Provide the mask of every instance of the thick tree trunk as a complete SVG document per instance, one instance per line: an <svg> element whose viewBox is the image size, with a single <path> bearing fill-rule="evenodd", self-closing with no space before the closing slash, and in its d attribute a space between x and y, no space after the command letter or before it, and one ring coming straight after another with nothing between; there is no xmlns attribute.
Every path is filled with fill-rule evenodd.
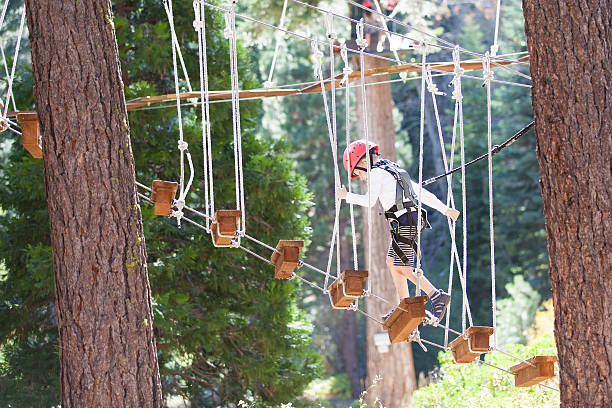
<svg viewBox="0 0 612 408"><path fill-rule="evenodd" d="M47 198L50 216L58 318L62 396L61 406L65 408L96 407L162 407L161 389L152 324L152 310L141 215L135 190L134 163L130 144L128 124L110 1L59 2L51 0L26 0L34 76L34 92L41 125Z"/></svg>
<svg viewBox="0 0 612 408"><path fill-rule="evenodd" d="M533 107L536 125L537 153L541 169L541 184L548 241L550 274L555 310L555 332L560 369L561 405L569 407L612 407L612 261L610 239L612 232L611 204L612 194L611 172L612 142L612 46L612 3L608 0L573 1L563 2L547 1L524 1L525 27L531 61Z"/></svg>
<svg viewBox="0 0 612 408"><path fill-rule="evenodd" d="M367 378L366 382L367 398L371 404L378 397L387 408L397 408L406 406L410 403L416 384L411 344L405 342L393 345L387 353L380 353L374 343L373 337L375 333L384 332L381 325L368 318L367 325ZM392 116L393 106L390 84L370 86L366 89L369 139L380 144L382 156L391 160L396 160L394 121ZM386 255L390 240L390 235L385 218L379 214L379 206L372 208L372 241L371 248L372 256L367 263L373 293L397 304L399 299L389 271L386 265ZM372 297L367 297L366 304L368 313L379 318L393 307ZM357 110L357 126L359 138L364 138L362 100L361 90L357 87L355 102ZM387 66L388 62L366 56L365 69ZM364 214L364 248L367 248L367 212ZM370 77L367 82L382 82L390 79L386 76ZM352 86L359 86L355 82Z"/></svg>

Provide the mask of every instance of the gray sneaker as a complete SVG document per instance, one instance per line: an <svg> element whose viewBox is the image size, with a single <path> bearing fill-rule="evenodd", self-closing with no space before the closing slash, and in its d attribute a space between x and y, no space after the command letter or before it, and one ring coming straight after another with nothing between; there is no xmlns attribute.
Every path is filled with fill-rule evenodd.
<svg viewBox="0 0 612 408"><path fill-rule="evenodd" d="M445 292L440 290L436 290L436 293L429 298L430 302L431 302L433 314L435 319L439 321L443 318L451 299L450 295Z"/></svg>
<svg viewBox="0 0 612 408"><path fill-rule="evenodd" d="M380 318L384 321L385 321L392 315L395 310L395 308L393 308L393 309L383 316Z"/></svg>

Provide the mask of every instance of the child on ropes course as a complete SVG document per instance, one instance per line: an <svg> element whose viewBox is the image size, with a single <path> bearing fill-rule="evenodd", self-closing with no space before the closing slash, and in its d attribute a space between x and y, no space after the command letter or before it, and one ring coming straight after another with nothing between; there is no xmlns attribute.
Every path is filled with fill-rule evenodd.
<svg viewBox="0 0 612 408"><path fill-rule="evenodd" d="M400 168L396 163L383 159L379 159L379 145L369 141L367 148L365 140L358 140L351 143L344 152L343 159L344 166L353 179L358 177L363 181L367 180L367 155L369 152L371 165L370 176L370 201L367 193L363 195L347 192L344 186L337 189L338 199L344 199L349 203L371 208L379 200L389 224L392 239L387 254L387 264L400 299L407 298L409 294L406 278L416 284L417 278L413 265L415 260L417 245L416 241L418 220L418 184L411 181L406 171ZM433 315L439 322L442 318L450 301L450 295L434 287L426 277L421 276L420 284L432 304ZM455 222L459 216L459 211L448 207L429 191L422 189L421 194L422 203L440 212ZM422 209L422 228L431 228L427 220L427 212ZM392 309L387 315L383 316L383 321L393 313Z"/></svg>

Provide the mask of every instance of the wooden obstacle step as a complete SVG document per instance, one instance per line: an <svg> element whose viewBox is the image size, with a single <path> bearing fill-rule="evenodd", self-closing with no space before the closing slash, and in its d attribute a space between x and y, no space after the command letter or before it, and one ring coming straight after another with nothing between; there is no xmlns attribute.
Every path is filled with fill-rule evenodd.
<svg viewBox="0 0 612 408"><path fill-rule="evenodd" d="M515 376L515 387L528 387L539 383L555 376L554 368L554 364L557 360L556 356L537 355L527 360L511 367L509 369Z"/></svg>
<svg viewBox="0 0 612 408"><path fill-rule="evenodd" d="M151 199L155 204L155 215L164 216L169 216L171 211L171 206L175 196L178 187L178 183L174 182L158 180L154 180L152 186Z"/></svg>
<svg viewBox="0 0 612 408"><path fill-rule="evenodd" d="M218 247L230 247L232 241L235 237L238 229L238 225L241 215L241 210L217 210L215 214L214 220L211 226L211 232L213 240L213 244Z"/></svg>
<svg viewBox="0 0 612 408"><path fill-rule="evenodd" d="M41 144L39 120L38 122L37 112L32 112L28 113L20 113L16 116L22 130L22 144L27 151L35 158L42 158L43 154Z"/></svg>
<svg viewBox="0 0 612 408"><path fill-rule="evenodd" d="M465 336L459 336L449 344L455 363L470 363L482 354L489 351L489 337L493 334L494 330L492 327L476 326L472 326L465 331Z"/></svg>
<svg viewBox="0 0 612 408"><path fill-rule="evenodd" d="M427 299L426 295L425 296L411 297L402 299L399 305L390 317L386 319L384 326L388 333L390 341L392 344L404 341L409 338L410 335L426 317L425 306Z"/></svg>
<svg viewBox="0 0 612 408"><path fill-rule="evenodd" d="M270 260L275 266L275 278L280 279L290 279L299 261L299 256L305 242L301 240L279 240L276 250L272 255Z"/></svg>
<svg viewBox="0 0 612 408"><path fill-rule="evenodd" d="M332 302L334 308L346 308L357 298L363 295L364 284L368 276L368 270L345 270L341 275L339 279L332 283L328 288Z"/></svg>

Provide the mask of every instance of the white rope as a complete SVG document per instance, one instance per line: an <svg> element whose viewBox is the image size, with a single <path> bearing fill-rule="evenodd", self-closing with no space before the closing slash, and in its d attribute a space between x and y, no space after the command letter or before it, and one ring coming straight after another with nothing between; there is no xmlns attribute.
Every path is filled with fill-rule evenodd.
<svg viewBox="0 0 612 408"><path fill-rule="evenodd" d="M323 99L329 138L334 164L334 205L335 211L334 224L330 246L324 285L327 291L329 274L331 269L331 263L333 258L334 246L339 244L339 216L340 206L336 190L340 183L337 161L337 144L331 117L330 116L322 70L322 61L324 54L319 49L317 43L313 41L311 44L314 68L313 69L315 78L319 79ZM336 274L339 276L339 267Z"/></svg>
<svg viewBox="0 0 612 408"><path fill-rule="evenodd" d="M338 35L334 32L333 21L333 15L330 10L325 16L326 33L329 43L330 65L331 104L332 130L333 134L332 153L335 175L334 174L335 186L334 191L341 186L338 163L337 150L338 143L337 136L336 98L335 62L334 53L334 43ZM336 228L337 233L336 240L336 252L337 274L339 279L341 272L341 243L340 236L339 217L341 205L341 201L335 193L335 210L336 214L335 221L338 225ZM325 92L324 85L321 92Z"/></svg>
<svg viewBox="0 0 612 408"><path fill-rule="evenodd" d="M6 78L9 78L9 73L8 66L4 50L4 45L2 41L0 41L0 50L2 58ZM0 17L0 30L2 29L9 1L10 0L5 0ZM14 110L17 111L14 96L11 91L11 99L13 106ZM9 102L7 99L6 103L8 106ZM3 119L6 119L5 114ZM7 123L4 120L3 123ZM25 12L25 6L24 9Z"/></svg>
<svg viewBox="0 0 612 408"><path fill-rule="evenodd" d="M178 128L179 132L178 148L180 152L180 180L179 197L174 204L177 210L172 210L171 216L176 217L179 227L183 216L182 210L185 204L185 199L189 191L193 177L193 167L190 155L188 151L188 145L184 138L183 132L179 80L179 76L177 58L177 49L178 41L176 37L173 14L172 0L164 0L164 6L168 19L171 33L172 53L177 113ZM185 156L186 154L191 172L187 188L185 188Z"/></svg>
<svg viewBox="0 0 612 408"><path fill-rule="evenodd" d="M345 125L346 145L348 150L350 143L350 77L350 75L353 71L349 63L346 42L342 41L341 56L344 63L343 74L343 78L340 84L345 87ZM354 212L354 205L349 203L350 215L351 232L353 256L353 264L354 270L359 270L358 263L357 247L355 223ZM351 183L351 176L350 172L347 172L347 180L348 192L352 192Z"/></svg>
<svg viewBox="0 0 612 408"><path fill-rule="evenodd" d="M272 80L276 63L277 58L281 40L284 34L280 31L276 31L275 40L275 48L270 68L268 76L267 81L264 82L264 88L272 88L274 84ZM283 28L285 20L288 0L284 0L283 6L279 23L279 28Z"/></svg>
<svg viewBox="0 0 612 408"><path fill-rule="evenodd" d="M491 51L490 55L494 57L495 57L499 48L498 45L498 36L500 19L501 1L502 0L497 0L496 9L496 17L494 35L494 40L492 45L491 46Z"/></svg>
<svg viewBox="0 0 612 408"><path fill-rule="evenodd" d="M496 347L497 343L496 316L496 277L495 266L494 235L494 218L493 195L493 181L492 158L492 129L491 106L491 82L494 74L490 67L490 59L488 51L483 60L483 76L487 91L487 112L488 158L489 216L490 238L491 275L492 314L493 331L493 343L492 347Z"/></svg>
<svg viewBox="0 0 612 408"><path fill-rule="evenodd" d="M438 134L442 155L445 172L448 172L450 165L446 155L440 118L436 99L436 95L444 95L444 93L439 91L436 85L433 83L430 66L428 64L426 72L427 89L431 93ZM459 276L462 287L466 284L461 271L461 262L460 262L455 238L456 222L449 219L447 219L451 241L451 250L449 268L448 294L452 296L454 263L456 262ZM447 196L446 205L450 208L455 209L455 204L452 189L452 173L446 176L447 182ZM455 108L454 121L451 145L450 158L450 163L454 162L454 152L456 144L456 135L458 108L456 104ZM448 339L450 316L450 310L446 315L445 338L444 343L446 348L448 344ZM472 322L471 312L467 295L464 299L466 305L467 313L470 322Z"/></svg>
<svg viewBox="0 0 612 408"><path fill-rule="evenodd" d="M187 69L186 68L179 43L176 34L173 37L179 60L185 79L187 87L189 92L193 92L193 91Z"/></svg>
<svg viewBox="0 0 612 408"><path fill-rule="evenodd" d="M374 0L374 5L375 3L378 13L384 17L380 18L381 23L382 22L384 30L383 32L388 40L389 42L389 46L393 54L397 64L401 66L401 61L398 53L396 49L391 49L392 39L392 33L388 30L387 19L381 9L379 0ZM407 72L404 71L399 73L400 78L405 82L407 78Z"/></svg>
<svg viewBox="0 0 612 408"><path fill-rule="evenodd" d="M198 34L199 67L200 75L201 100L204 102L201 104L202 124L203 172L206 214L211 217L215 214L214 201L214 190L212 168L211 134L209 90L207 60L207 54L205 18L205 7L203 7L200 0L193 1L194 15L195 13L194 28ZM206 228L210 231L210 220L206 217Z"/></svg>
<svg viewBox="0 0 612 408"><path fill-rule="evenodd" d="M9 74L7 62L4 50L4 46L3 42L0 41L0 51L2 58L3 65L6 77L8 78ZM15 94L11 93L11 100L13 107L14 111L17 111L14 95Z"/></svg>
<svg viewBox="0 0 612 408"><path fill-rule="evenodd" d="M321 66L323 59L323 53L315 41L310 44L311 45L313 60L313 73L315 78L318 79L321 86L321 94L323 97L323 106L325 110L325 118L327 122L327 130L329 137L329 142L333 152L334 146L334 133L329 115L329 108L327 104L327 96L325 92L325 84L323 80L323 70ZM334 227L332 233L331 241L329 245L329 255L327 258L327 267L325 270L325 281L323 286L327 292L327 290L329 279L329 273L331 269L331 264L334 253L334 247L336 243L336 236L338 232L338 219L339 213L337 192L334 192ZM335 171L334 173L334 185L337 185Z"/></svg>
<svg viewBox="0 0 612 408"><path fill-rule="evenodd" d="M357 26L356 35L357 36L356 43L359 48L360 58L360 75L361 83L362 105L363 126L366 146L367 180L367 186L368 204L371 203L371 179L370 175L372 163L371 162L371 156L369 153L369 135L368 116L365 71L365 61L364 50L369 45L364 35L364 19L362 18ZM367 206L367 229L368 233L367 240L367 268L372 269L371 247L372 235L372 208ZM367 286L366 293L371 293L371 279L367 279Z"/></svg>
<svg viewBox="0 0 612 408"><path fill-rule="evenodd" d="M326 45L326 42L285 29L280 28L274 25L236 12L235 15L247 21L292 35L293 36L309 42L315 41L320 44ZM530 80L530 77L505 65L500 65L495 61L510 62L515 62L497 56L491 63ZM373 53L364 52L364 55L394 63L398 62L394 59ZM207 1L203 0L203 4L216 10L226 12L230 10L215 5ZM328 11L297 0L290 0L314 9L327 14ZM426 45L448 50L453 50L452 46L441 46L438 44L425 42ZM460 48L460 51L469 55L482 58L483 54L474 52ZM354 23L359 24L357 20L335 13L331 13L335 16ZM412 42L419 42L417 40L395 32L390 33ZM366 23L364 25L382 32L382 28ZM401 60L402 65L415 66L420 65ZM446 72L442 71L434 69L435 72ZM340 49L339 45L333 47ZM356 51L349 49L352 53ZM478 76L473 79L480 79ZM391 20L396 22L398 20Z"/></svg>
<svg viewBox="0 0 612 408"><path fill-rule="evenodd" d="M24 7L21 17L16 46L15 45L15 50L11 72L9 79L4 109L2 116L6 117L8 110L9 106L9 102L12 95L12 89L19 52L24 25L26 12L26 8Z"/></svg>
<svg viewBox="0 0 612 408"><path fill-rule="evenodd" d="M465 332L466 328L466 324L465 319L466 315L467 285L467 207L466 190L465 167L465 147L463 121L461 78L465 70L460 66L460 59L459 46L453 52L453 61L455 65L454 71L455 75L451 82L454 86L453 97L456 101L456 106L458 106L458 117L460 138L461 158L462 204L463 253L462 270L465 282L463 286L462 326L462 331Z"/></svg>
<svg viewBox="0 0 612 408"><path fill-rule="evenodd" d="M419 163L418 188L417 225L417 250L415 267L415 271L417 276L416 283L416 296L420 296L421 292L421 278L423 274L421 267L421 250L420 246L421 240L421 231L423 223L421 211L422 211L422 188L423 177L424 135L425 113L426 72L426 66L427 46L422 43L421 46L422 59L421 64L422 69L421 92L419 145Z"/></svg>
<svg viewBox="0 0 612 408"><path fill-rule="evenodd" d="M244 234L246 231L246 219L244 200L244 185L243 174L242 151L241 125L240 120L238 68L237 41L235 18L235 8L237 0L232 1L231 7L225 15L226 26L225 35L229 39L230 64L230 68L232 87L232 100L234 139L235 168L236 182L236 209L241 211L241 217L240 222L241 226L239 234Z"/></svg>

